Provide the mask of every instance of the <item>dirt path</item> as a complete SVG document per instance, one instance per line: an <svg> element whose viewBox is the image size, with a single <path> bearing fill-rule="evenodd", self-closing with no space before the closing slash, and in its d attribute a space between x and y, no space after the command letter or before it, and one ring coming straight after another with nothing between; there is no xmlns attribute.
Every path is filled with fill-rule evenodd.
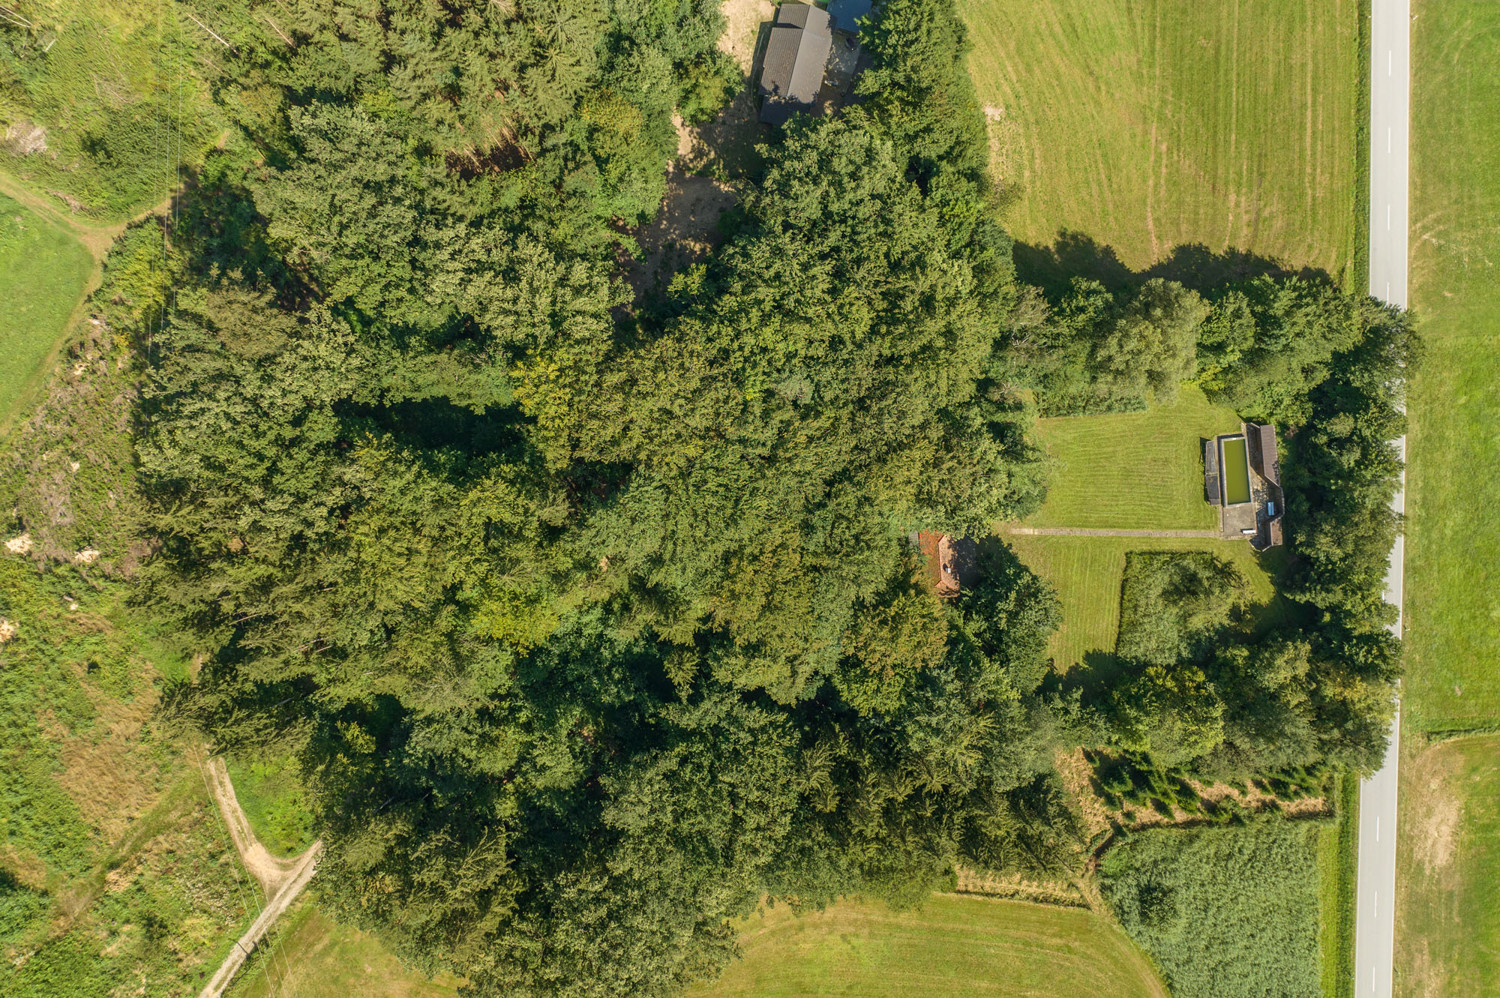
<svg viewBox="0 0 1500 998"><path fill-rule="evenodd" d="M1004 533L1029 536L1083 536L1161 538L1204 538L1215 539L1223 537L1221 532L1216 530L1146 530L1087 528L1054 528L1006 527L1002 529Z"/></svg>
<svg viewBox="0 0 1500 998"><path fill-rule="evenodd" d="M261 886L269 900L245 934L237 941L213 977L200 994L200 998L219 998L250 955L276 921L299 895L314 875L322 850L322 841L316 842L299 856L288 858L275 857L258 841L239 803L223 759L216 757L200 764L207 779L213 796L223 816L236 850L246 868Z"/></svg>
<svg viewBox="0 0 1500 998"><path fill-rule="evenodd" d="M239 970L272 926L303 890L314 874L322 849L320 841L311 847L296 860L290 875L243 936L238 940L210 981L200 993L199 998L220 998Z"/></svg>
<svg viewBox="0 0 1500 998"><path fill-rule="evenodd" d="M223 758L217 757L208 761L204 768L210 782L210 788L223 816L237 852L246 868L261 886L267 897L274 897L285 882L294 876L307 852L297 857L283 858L273 855L258 841L238 801Z"/></svg>

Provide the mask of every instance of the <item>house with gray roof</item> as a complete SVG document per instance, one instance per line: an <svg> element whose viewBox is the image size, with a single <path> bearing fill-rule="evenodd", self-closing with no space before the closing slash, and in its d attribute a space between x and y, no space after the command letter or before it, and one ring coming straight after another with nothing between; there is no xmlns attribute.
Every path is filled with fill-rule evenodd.
<svg viewBox="0 0 1500 998"><path fill-rule="evenodd" d="M789 0L779 7L764 57L759 88L762 100L761 121L781 125L794 113L810 111L814 106L823 78L832 43L831 20L827 12L814 6Z"/></svg>

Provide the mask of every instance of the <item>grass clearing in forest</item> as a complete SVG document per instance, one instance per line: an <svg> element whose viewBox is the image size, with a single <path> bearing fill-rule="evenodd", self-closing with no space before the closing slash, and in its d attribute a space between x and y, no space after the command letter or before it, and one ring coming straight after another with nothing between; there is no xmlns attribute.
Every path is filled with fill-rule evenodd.
<svg viewBox="0 0 1500 998"><path fill-rule="evenodd" d="M17 628L0 647L0 895L0 993L9 998L81 998L120 993L195 994L247 923L258 903L256 889L241 870L219 814L182 742L156 724L154 710L162 677L170 671L153 639L142 635L121 585L94 579L97 589L59 570L43 575L29 560L0 554L0 615Z"/></svg>
<svg viewBox="0 0 1500 998"><path fill-rule="evenodd" d="M1398 831L1396 994L1408 998L1431 996L1492 995L1500 990L1500 860L1500 734L1457 738L1427 747L1414 739L1403 754L1401 812Z"/></svg>
<svg viewBox="0 0 1500 998"><path fill-rule="evenodd" d="M0 324L0 433L9 426L42 378L55 346L66 330L86 290L95 263L89 253L73 236L7 197L0 195L0 311L5 315Z"/></svg>
<svg viewBox="0 0 1500 998"><path fill-rule="evenodd" d="M1026 521L1028 526L1127 529L1218 529L1217 510L1205 501L1201 441L1240 430L1241 422L1232 410L1212 405L1196 386L1184 385L1175 404L1149 407L1145 412L1039 419L1036 434L1055 464L1047 501L1040 511Z"/></svg>
<svg viewBox="0 0 1500 998"><path fill-rule="evenodd" d="M285 916L275 930L273 946L261 948L227 994L232 998L425 998L449 998L456 995L460 980L447 976L431 982L399 962L376 937L333 920L310 902L303 902Z"/></svg>
<svg viewBox="0 0 1500 998"><path fill-rule="evenodd" d="M1111 923L1087 910L951 895L934 895L917 911L895 912L881 904L847 901L797 919L784 905L753 916L742 925L741 954L717 982L688 990L689 998L792 998L798 996L877 998L925 998L932 995L1027 995L1036 998L1070 998L1077 995L1109 995L1115 998L1166 998L1167 993L1144 955Z"/></svg>
<svg viewBox="0 0 1500 998"><path fill-rule="evenodd" d="M1232 249L1341 277L1355 258L1359 0L1300 5L1271 0L1192 4L1173 0L1039 0L1029 3L959 0L974 46L968 65L989 118L995 173L1018 196L1006 222L1019 242L1050 248L1060 232L1076 232L1114 250L1125 266L1139 271L1168 258L1178 246L1197 245L1216 255Z"/></svg>
<svg viewBox="0 0 1500 998"><path fill-rule="evenodd" d="M1028 567L1054 586L1062 603L1063 622L1051 640L1049 652L1058 671L1064 671L1079 663L1096 664L1113 657L1119 625L1121 583L1128 551L1210 551L1236 564L1249 583L1251 603L1269 607L1268 613L1277 612L1272 578L1279 564L1279 554L1258 555L1246 542L1193 538L1169 538L1008 535L1002 529L1002 537Z"/></svg>

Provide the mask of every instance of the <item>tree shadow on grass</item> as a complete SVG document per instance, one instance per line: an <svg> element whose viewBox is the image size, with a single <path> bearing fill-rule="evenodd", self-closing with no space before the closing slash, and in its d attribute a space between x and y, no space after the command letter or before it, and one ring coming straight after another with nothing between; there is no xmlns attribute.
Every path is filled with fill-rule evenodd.
<svg viewBox="0 0 1500 998"><path fill-rule="evenodd" d="M1096 280L1112 292L1120 292L1154 278L1173 280L1205 296L1229 284L1246 281L1260 276L1289 277L1333 282L1328 272L1314 268L1290 269L1270 257L1234 248L1216 252L1201 244L1179 244L1166 258L1141 271L1132 270L1119 257L1116 250L1081 232L1061 230L1051 246L1017 242L1012 252L1019 280L1040 287L1049 298L1055 300L1066 293L1074 276Z"/></svg>

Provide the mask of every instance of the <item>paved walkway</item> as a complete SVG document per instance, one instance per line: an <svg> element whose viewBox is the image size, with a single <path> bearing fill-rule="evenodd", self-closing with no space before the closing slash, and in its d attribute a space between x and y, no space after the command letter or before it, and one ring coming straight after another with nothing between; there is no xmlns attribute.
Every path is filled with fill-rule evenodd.
<svg viewBox="0 0 1500 998"><path fill-rule="evenodd" d="M1030 536L1083 536L1106 537L1171 538L1200 538L1217 539L1222 536L1218 530L1140 530L1093 528L1040 528L1018 527L1002 527L1002 533Z"/></svg>
<svg viewBox="0 0 1500 998"><path fill-rule="evenodd" d="M1372 0L1369 294L1403 308L1407 306L1408 177L1410 74L1409 54L1410 0ZM1399 710L1392 726L1388 750L1380 770L1361 783L1355 941L1355 998L1390 998L1392 993L1395 925L1396 833L1398 794ZM1392 630L1399 638L1402 632L1404 541L1399 536L1391 552L1385 597L1399 612ZM1404 479L1392 507L1404 513ZM1405 460L1405 438L1396 442Z"/></svg>

